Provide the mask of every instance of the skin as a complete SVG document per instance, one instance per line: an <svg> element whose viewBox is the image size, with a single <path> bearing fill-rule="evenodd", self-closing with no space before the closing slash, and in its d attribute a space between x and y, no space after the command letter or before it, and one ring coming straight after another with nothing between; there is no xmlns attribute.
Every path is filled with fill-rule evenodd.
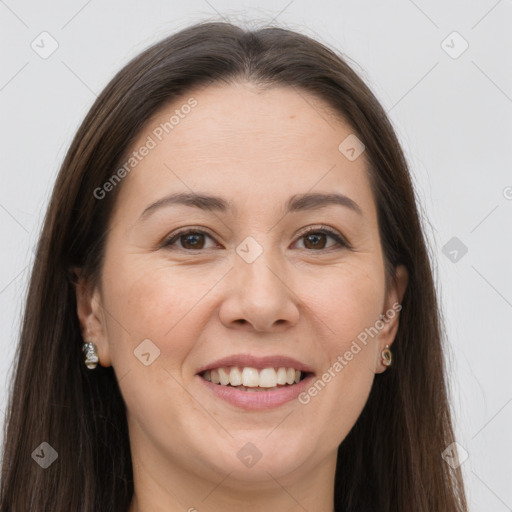
<svg viewBox="0 0 512 512"><path fill-rule="evenodd" d="M380 355L386 344L392 345L399 323L396 314L319 393L304 405L295 400L265 411L243 411L214 397L196 374L197 369L221 357L240 353L261 356L283 354L309 364L318 378L347 350L360 333L401 300L408 281L404 267L397 268L395 279L386 294L384 266L375 205L367 175L365 154L350 162L337 148L354 131L319 99L283 86L264 90L254 84L240 83L200 88L160 110L143 129L131 150L141 147L155 128L193 95L199 104L123 179L111 220L101 278L97 284L80 279L77 291L79 318L87 340L97 344L101 365L113 366L126 404L136 491L129 512L263 510L332 512L337 448L359 417L376 374L386 370ZM234 210L216 213L178 204L157 209L140 221L141 213L153 202L175 192L194 192L222 196ZM285 214L284 207L290 196L310 192L341 193L355 201L363 214L339 205ZM190 237L178 239L172 248L160 244L179 228L202 228L210 236L199 237L199 249L190 248ZM264 251L250 264L236 253L237 246L250 235ZM133 354L143 339L150 339L161 353L148 367ZM249 441L263 454L254 467L245 467L236 454ZM310 240L321 224L334 229L352 245L350 249L321 234L316 246ZM300 230L311 228L308 239Z"/></svg>

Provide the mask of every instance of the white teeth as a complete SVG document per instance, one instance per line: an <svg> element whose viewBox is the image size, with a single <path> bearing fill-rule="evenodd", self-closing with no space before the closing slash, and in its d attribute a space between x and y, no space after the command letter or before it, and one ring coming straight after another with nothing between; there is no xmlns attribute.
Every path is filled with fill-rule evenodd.
<svg viewBox="0 0 512 512"><path fill-rule="evenodd" d="M278 370L277 375L277 384L279 385L283 385L287 384L287 373L286 368L282 367L281 366Z"/></svg>
<svg viewBox="0 0 512 512"><path fill-rule="evenodd" d="M255 387L259 386L259 374L257 369L249 367L244 367L242 373L242 382L243 386L250 387Z"/></svg>
<svg viewBox="0 0 512 512"><path fill-rule="evenodd" d="M220 384L219 373L217 370L213 369L212 371L211 369L211 382L215 384Z"/></svg>
<svg viewBox="0 0 512 512"><path fill-rule="evenodd" d="M230 381L229 373L223 368L219 368L218 370L220 382L221 385L228 385Z"/></svg>
<svg viewBox="0 0 512 512"><path fill-rule="evenodd" d="M242 384L242 375L238 368L233 366L230 370L229 376L230 384L233 386L238 386Z"/></svg>
<svg viewBox="0 0 512 512"><path fill-rule="evenodd" d="M226 386L230 385L245 390L251 388L255 391L261 388L269 389L272 388L278 389L278 386L291 385L300 382L302 372L293 368L280 367L276 369L271 367L259 370L252 367L245 367L240 369L235 366L231 367L222 367L205 371L203 374L203 378L215 384Z"/></svg>
<svg viewBox="0 0 512 512"><path fill-rule="evenodd" d="M273 391L279 389L279 387L278 386L270 388L256 387L250 388L252 387L246 387L241 386L237 387L237 389L242 391L249 392L253 392L255 393L260 392L264 392Z"/></svg>
<svg viewBox="0 0 512 512"><path fill-rule="evenodd" d="M268 388L275 387L277 384L277 376L276 371L272 368L267 368L260 371L259 377L259 387ZM300 370L299 373L300 375Z"/></svg>

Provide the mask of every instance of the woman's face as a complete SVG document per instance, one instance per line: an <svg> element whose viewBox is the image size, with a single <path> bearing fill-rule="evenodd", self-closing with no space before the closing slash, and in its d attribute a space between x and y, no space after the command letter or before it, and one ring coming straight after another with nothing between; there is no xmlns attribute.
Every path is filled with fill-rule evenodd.
<svg viewBox="0 0 512 512"><path fill-rule="evenodd" d="M97 343L101 365L113 365L127 409L134 464L158 468L163 476L179 472L218 482L222 474L247 487L271 477L283 483L313 471L331 475L335 468L337 448L357 420L366 401L376 373L384 371L380 355L385 345L392 343L398 324L398 307L407 281L403 268L387 293L375 204L371 193L364 155L349 125L330 114L325 104L307 93L284 87L264 91L251 84L205 87L167 106L151 119L132 147L132 166L117 186L119 194L110 223L100 286L90 286L85 294L79 294L79 316L90 341Z"/></svg>

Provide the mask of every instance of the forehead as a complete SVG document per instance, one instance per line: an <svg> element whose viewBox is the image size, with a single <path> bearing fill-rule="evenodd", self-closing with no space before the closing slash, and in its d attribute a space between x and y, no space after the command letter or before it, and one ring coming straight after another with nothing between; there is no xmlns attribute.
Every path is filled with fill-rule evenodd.
<svg viewBox="0 0 512 512"><path fill-rule="evenodd" d="M274 87L266 89L247 83L227 85L215 85L193 90L161 108L146 124L131 147L127 159L135 151L138 158L132 157L132 166L123 181L118 201L129 200L131 205L142 210L145 204L171 192L206 192L225 197L236 209L248 197L258 197L260 208L265 204L284 203L291 195L309 192L339 192L351 196L371 216L373 208L364 152L352 162L339 149L340 143L353 134L353 129L324 102L311 94L291 87Z"/></svg>

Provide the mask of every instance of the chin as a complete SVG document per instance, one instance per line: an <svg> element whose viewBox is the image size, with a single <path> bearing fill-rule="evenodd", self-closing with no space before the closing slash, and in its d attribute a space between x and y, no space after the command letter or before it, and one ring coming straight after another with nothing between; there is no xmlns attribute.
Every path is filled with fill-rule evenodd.
<svg viewBox="0 0 512 512"><path fill-rule="evenodd" d="M313 468L320 463L320 454L311 444L311 436L305 434L297 438L292 438L285 430L279 433L271 428L262 433L251 436L246 431L240 437L235 434L223 448L221 443L214 443L218 449L212 451L210 443L208 452L203 452L204 458L208 458L203 467L209 467L217 474L230 474L230 479L238 482L255 483L270 482L271 486L275 485L275 479L284 479L299 470L305 470Z"/></svg>

